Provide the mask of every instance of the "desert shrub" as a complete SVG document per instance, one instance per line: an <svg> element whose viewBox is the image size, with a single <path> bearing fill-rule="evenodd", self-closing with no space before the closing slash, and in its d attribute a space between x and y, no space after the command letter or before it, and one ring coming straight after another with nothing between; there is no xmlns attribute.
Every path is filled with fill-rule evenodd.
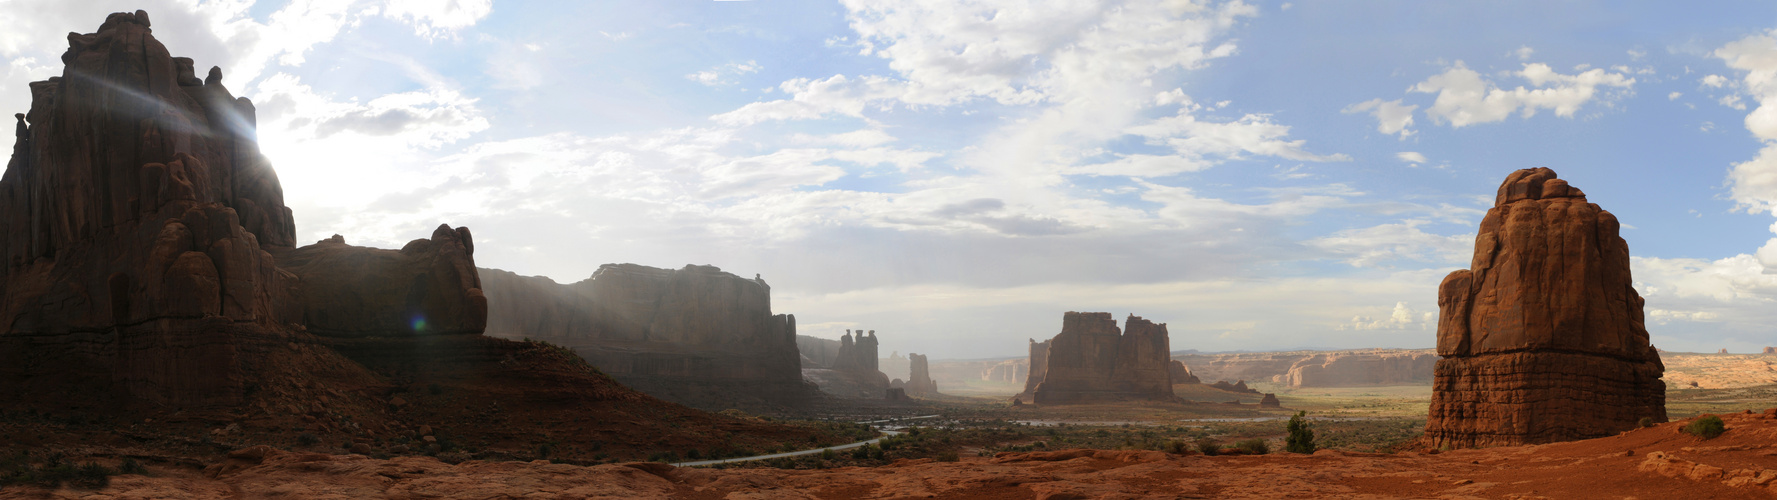
<svg viewBox="0 0 1777 500"><path fill-rule="evenodd" d="M942 462L957 462L961 459L959 455L956 451L946 451L939 454L936 458L937 461Z"/></svg>
<svg viewBox="0 0 1777 500"><path fill-rule="evenodd" d="M304 432L298 435L297 440L299 443L305 446L311 446L319 443L320 439L316 434Z"/></svg>
<svg viewBox="0 0 1777 500"><path fill-rule="evenodd" d="M1652 417L1642 417L1638 422L1638 427L1644 428L1653 427L1655 424L1651 418Z"/></svg>
<svg viewBox="0 0 1777 500"><path fill-rule="evenodd" d="M836 454L833 450L829 448L830 449L823 449L819 456L823 460L832 460L836 458Z"/></svg>
<svg viewBox="0 0 1777 500"><path fill-rule="evenodd" d="M1215 439L1204 437L1206 438L1200 438L1196 441L1196 445L1199 451L1207 456L1214 456L1219 454L1221 446Z"/></svg>
<svg viewBox="0 0 1777 500"><path fill-rule="evenodd" d="M1725 430L1725 424L1718 416L1712 415L1704 415L1683 427L1684 432L1706 439L1712 439L1722 434Z"/></svg>
<svg viewBox="0 0 1777 500"><path fill-rule="evenodd" d="M1270 452L1268 443L1264 439L1256 438L1236 442L1234 447L1245 451L1252 454L1262 455Z"/></svg>
<svg viewBox="0 0 1777 500"><path fill-rule="evenodd" d="M554 450L552 445L548 443L543 443L538 445L536 452L537 459L547 459L552 454ZM690 458L697 458L694 456L690 456Z"/></svg>
<svg viewBox="0 0 1777 500"><path fill-rule="evenodd" d="M685 457L690 460L698 460L702 458L702 453L697 449L693 448L686 452ZM714 453L711 458L717 458Z"/></svg>
<svg viewBox="0 0 1777 500"><path fill-rule="evenodd" d="M1314 441L1314 433L1305 419L1305 411L1300 411L1289 420L1286 426L1288 434L1286 441L1286 451L1293 453L1310 454L1316 452L1316 445Z"/></svg>
<svg viewBox="0 0 1777 500"><path fill-rule="evenodd" d="M1190 448L1189 444L1181 440L1172 440L1168 442L1167 449L1169 453L1181 455L1186 454L1190 452Z"/></svg>
<svg viewBox="0 0 1777 500"><path fill-rule="evenodd" d="M147 471L146 467L134 459L127 457L120 462L119 471L122 474L130 474L145 475Z"/></svg>

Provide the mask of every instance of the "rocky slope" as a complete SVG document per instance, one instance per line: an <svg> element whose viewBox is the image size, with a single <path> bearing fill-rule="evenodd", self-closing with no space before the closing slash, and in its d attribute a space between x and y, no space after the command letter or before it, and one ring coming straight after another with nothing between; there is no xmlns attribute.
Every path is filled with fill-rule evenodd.
<svg viewBox="0 0 1777 500"><path fill-rule="evenodd" d="M241 450L203 472L170 468L113 479L111 486L89 494L105 498L373 497L402 498L1027 498L1052 499L1111 498L1676 498L1761 499L1777 496L1777 466L1770 461L1777 448L1777 412L1727 415L1728 432L1709 442L1677 431L1678 423L1577 442L1426 453L1370 454L1323 450L1309 456L1285 453L1257 456L1178 456L1155 451L1072 450L1000 453L991 457L963 456L959 462L903 460L887 466L814 470L674 468L663 464L637 463L583 467L545 462L464 462L453 466L425 456L380 460L358 455L337 456L263 449ZM72 497L88 493L30 491L31 495Z"/></svg>
<svg viewBox="0 0 1777 500"><path fill-rule="evenodd" d="M1547 168L1514 171L1499 187L1495 205L1484 217L1477 236L1471 269L1452 271L1439 287L1438 361L1435 368L1434 394L1425 436L1437 444L1464 447L1538 443L1603 436L1633 428L1641 418L1666 421L1662 364L1643 324L1643 301L1634 289L1627 244L1618 234L1619 222Z"/></svg>
<svg viewBox="0 0 1777 500"><path fill-rule="evenodd" d="M605 373L645 393L684 404L719 409L742 405L800 404L814 395L814 388L803 382L793 316L772 314L769 287L761 278L745 279L711 266L688 265L676 271L631 264L606 264L586 280L562 286L546 278L525 277L499 270L481 269L489 309L487 335L544 340L573 349Z"/></svg>

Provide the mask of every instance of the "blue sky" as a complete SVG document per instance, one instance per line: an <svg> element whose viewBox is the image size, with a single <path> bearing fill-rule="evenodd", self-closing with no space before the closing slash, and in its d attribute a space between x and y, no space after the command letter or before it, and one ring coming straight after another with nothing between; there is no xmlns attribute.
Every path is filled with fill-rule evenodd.
<svg viewBox="0 0 1777 500"><path fill-rule="evenodd" d="M0 1L0 106L23 111L27 82L59 73L66 31L91 32L109 11L146 9L171 52L224 68L226 85L258 104L262 147L278 169L304 241L340 233L353 243L395 248L442 222L474 228L480 265L572 282L613 261L668 267L706 263L772 283L776 310L796 314L804 334L835 338L846 328L877 329L886 349L948 358L1019 355L1027 338L1051 337L1068 309L1131 313L1169 324L1174 349L1228 350L1432 346L1437 282L1467 264L1475 229L1499 181L1513 169L1549 166L1623 221L1655 345L1671 350L1749 352L1777 342L1777 218L1777 4L1716 2L1706 9L1667 3L1531 2L838 1L526 2L409 0L159 1Z"/></svg>

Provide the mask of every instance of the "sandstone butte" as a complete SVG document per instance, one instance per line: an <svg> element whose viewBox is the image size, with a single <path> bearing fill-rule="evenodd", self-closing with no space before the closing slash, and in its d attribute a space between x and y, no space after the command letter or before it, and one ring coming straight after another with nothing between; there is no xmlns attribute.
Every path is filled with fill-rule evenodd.
<svg viewBox="0 0 1777 500"><path fill-rule="evenodd" d="M32 108L18 118L15 145L0 187L0 410L103 415L125 421L157 420L149 433L202 435L219 426L294 445L296 429L331 443L361 441L382 448L386 438L424 426L447 438L505 443L528 452L537 438L606 443L611 454L664 442L704 443L704 428L758 444L778 442L758 435L805 439L808 431L705 414L635 393L549 346L484 337L487 304L473 259L474 242L469 229L444 226L396 251L352 246L337 237L297 248L294 223L276 173L257 148L253 103L230 94L217 67L199 79L191 59L175 57L153 36L146 11L110 14L95 34L69 34L63 75L31 84ZM548 428L579 421L580 434L547 438Z"/></svg>
<svg viewBox="0 0 1777 500"><path fill-rule="evenodd" d="M762 278L743 278L712 266L690 265L674 270L630 264L604 264L588 279L564 285L543 277L527 277L501 270L480 269L489 306L486 335L512 339L531 338L571 348L594 366L636 390L677 403L719 409L743 405L801 404L811 398L816 390L804 383L794 315L772 313L769 286ZM880 398L885 385L869 391L869 398ZM876 363L872 346L869 363Z"/></svg>
<svg viewBox="0 0 1777 500"><path fill-rule="evenodd" d="M537 461L468 461L453 465L423 456L379 460L360 455L329 455L256 448L236 450L228 459L201 472L182 468L152 468L152 475L117 476L105 489L69 495L65 498L424 498L447 499L524 498L1034 498L1038 499L1231 498L1355 498L1378 499L1437 498L1576 499L1767 499L1777 495L1777 465L1770 460L1777 440L1777 408L1763 414L1723 414L1728 432L1709 441L1679 431L1680 421L1597 439L1540 445L1383 454L1322 450L1310 455L1284 453L1256 456L1173 455L1157 451L1070 450L999 453L990 457L963 456L960 461L902 460L880 467L849 467L815 470L678 468L658 463L631 463L586 467Z"/></svg>
<svg viewBox="0 0 1777 500"><path fill-rule="evenodd" d="M909 352L910 370L910 377L905 385L907 393L911 395L932 396L939 394L936 382L931 378L927 356Z"/></svg>
<svg viewBox="0 0 1777 500"><path fill-rule="evenodd" d="M1032 392L1034 402L1040 404L1071 403L1127 399L1173 400L1168 337L1165 324L1156 324L1132 315L1126 319L1125 328L1120 331L1109 312L1066 312L1061 333L1050 339L1041 379L1037 379L1034 367L1032 378L1036 383Z"/></svg>
<svg viewBox="0 0 1777 500"><path fill-rule="evenodd" d="M881 359L877 357L879 342L873 329L867 333L863 330L853 331L848 329L838 341L827 339L798 335L796 345L801 352L801 378L817 385L821 392L842 398L871 399L882 397L888 388L904 388L904 384L892 384L887 375L880 370ZM904 389L904 394L913 392Z"/></svg>
<svg viewBox="0 0 1777 500"><path fill-rule="evenodd" d="M1441 283L1438 295L1440 313L1434 383L1425 439L1439 446L1465 447L1531 444L1607 436L1636 427L1638 420L1667 421L1661 360L1644 327L1643 302L1633 287L1627 243L1618 235L1619 221L1547 168L1516 170L1499 186L1495 206L1487 212L1479 229L1471 269L1453 271Z"/></svg>

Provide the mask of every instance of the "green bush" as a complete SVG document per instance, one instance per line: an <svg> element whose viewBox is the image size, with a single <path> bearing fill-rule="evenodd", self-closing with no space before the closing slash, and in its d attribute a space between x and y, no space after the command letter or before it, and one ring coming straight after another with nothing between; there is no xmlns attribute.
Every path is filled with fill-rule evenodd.
<svg viewBox="0 0 1777 500"><path fill-rule="evenodd" d="M1288 434L1286 441L1286 451L1293 453L1306 454L1314 453L1317 447L1314 441L1314 433L1305 419L1305 411L1300 411L1289 420L1286 426Z"/></svg>
<svg viewBox="0 0 1777 500"><path fill-rule="evenodd" d="M1655 424L1651 417L1642 417L1638 422L1638 427L1644 428L1653 427Z"/></svg>
<svg viewBox="0 0 1777 500"><path fill-rule="evenodd" d="M1712 439L1720 435L1725 432L1725 424L1718 416L1712 415L1704 415L1683 427L1684 432L1706 439Z"/></svg>
<svg viewBox="0 0 1777 500"><path fill-rule="evenodd" d="M1245 451L1252 454L1259 455L1268 454L1270 451L1268 444L1264 439L1256 438L1238 441L1234 447Z"/></svg>
<svg viewBox="0 0 1777 500"><path fill-rule="evenodd" d="M946 451L940 454L939 454L936 460L940 462L956 462L960 460L959 454L955 451Z"/></svg>
<svg viewBox="0 0 1777 500"><path fill-rule="evenodd" d="M1214 456L1219 454L1221 446L1217 441L1211 438L1204 437L1197 440L1196 445L1201 453L1207 456Z"/></svg>
<svg viewBox="0 0 1777 500"><path fill-rule="evenodd" d="M1186 442L1179 440L1173 440L1168 443L1167 451L1173 454L1183 455L1190 452L1190 446Z"/></svg>

